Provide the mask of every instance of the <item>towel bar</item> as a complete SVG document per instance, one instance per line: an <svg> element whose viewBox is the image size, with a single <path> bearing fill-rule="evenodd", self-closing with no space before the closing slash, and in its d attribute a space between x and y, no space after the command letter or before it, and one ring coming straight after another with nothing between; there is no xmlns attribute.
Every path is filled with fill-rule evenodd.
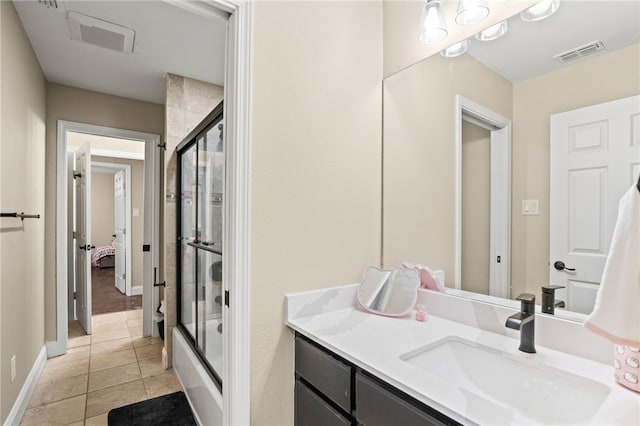
<svg viewBox="0 0 640 426"><path fill-rule="evenodd" d="M0 217L11 217L20 218L22 221L26 218L32 218L39 219L41 215L37 214L29 214L13 212L14 213L0 213Z"/></svg>

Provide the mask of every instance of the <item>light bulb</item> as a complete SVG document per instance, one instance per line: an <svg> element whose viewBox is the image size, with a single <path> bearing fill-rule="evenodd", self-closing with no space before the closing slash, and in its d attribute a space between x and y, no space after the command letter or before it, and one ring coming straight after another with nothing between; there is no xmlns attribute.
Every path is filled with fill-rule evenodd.
<svg viewBox="0 0 640 426"><path fill-rule="evenodd" d="M421 19L421 26L419 38L421 42L430 44L437 43L445 39L448 33L446 27L446 23L442 9L441 9L439 0L429 0L423 8Z"/></svg>
<svg viewBox="0 0 640 426"><path fill-rule="evenodd" d="M468 50L469 42L467 39L446 48L439 53L444 57L451 58L459 56L465 53Z"/></svg>
<svg viewBox="0 0 640 426"><path fill-rule="evenodd" d="M542 0L534 5L523 11L522 11L520 15L522 20L529 22L542 20L547 18L555 13L559 8L560 4L560 0Z"/></svg>
<svg viewBox="0 0 640 426"><path fill-rule="evenodd" d="M489 13L488 3L487 0L459 0L456 19L456 22L461 25L474 25L479 23L487 17Z"/></svg>
<svg viewBox="0 0 640 426"><path fill-rule="evenodd" d="M495 40L503 36L507 32L508 26L507 21L505 20L494 25L489 27L475 35L476 39L483 41Z"/></svg>

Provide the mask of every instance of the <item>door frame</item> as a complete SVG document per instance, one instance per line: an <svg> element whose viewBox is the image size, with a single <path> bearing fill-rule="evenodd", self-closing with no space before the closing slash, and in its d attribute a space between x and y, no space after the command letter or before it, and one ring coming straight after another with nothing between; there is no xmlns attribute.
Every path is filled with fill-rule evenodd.
<svg viewBox="0 0 640 426"><path fill-rule="evenodd" d="M455 248L455 289L461 289L462 249L462 122L467 121L489 130L491 135L491 186L490 203L491 207L490 218L490 280L489 285L490 295L506 298L510 298L511 238L511 120L502 116L483 106L460 95L456 95L455 108ZM496 262L499 255L500 263Z"/></svg>
<svg viewBox="0 0 640 426"><path fill-rule="evenodd" d="M214 14L220 11L227 14L228 22L225 82L224 86L226 139L228 152L226 160L229 197L225 213L229 219L225 227L231 262L226 263L224 288L230 291L230 306L223 309L224 321L226 325L225 337L223 382L225 386L223 397L223 424L250 424L250 357L251 305L250 300L251 254L251 164L252 142L253 22L253 2L244 0L204 0L189 2L181 2L180 5L196 6ZM48 353L64 353L67 347L66 298L66 258L62 263L59 257L56 261L58 305L57 316L57 341L47 343ZM62 152L58 146L57 161L57 188L63 188L61 194L59 189L57 195L57 215L66 208L65 174L60 176L61 165L66 165L66 149ZM56 221L56 246L58 254L66 251L66 242L61 245L59 236L66 236L66 223L60 223L59 215ZM62 139L58 129L58 145ZM155 260L159 251L154 251ZM59 287L63 286L62 297ZM161 170L156 170L157 177ZM159 223L155 222L157 231Z"/></svg>
<svg viewBox="0 0 640 426"><path fill-rule="evenodd" d="M56 323L56 340L46 342L48 358L64 354L67 350L68 342L68 276L67 272L68 262L67 256L68 252L68 192L67 188L68 168L68 152L67 136L68 132L72 132L143 141L147 144L153 144L157 147L160 142L160 136L156 134L127 130L63 120L58 120L57 124L56 159ZM144 164L154 169L154 176L158 176L153 183L154 188L159 188L159 172L160 164L159 155ZM155 214L157 218L160 203L153 201L153 209L145 209L145 220ZM143 293L152 296L154 291L153 283L144 281L143 286ZM153 313L151 309L144 309L143 316L151 323ZM153 221L156 233L159 227L158 221ZM158 249L158 244L153 244L152 249L155 253Z"/></svg>
<svg viewBox="0 0 640 426"><path fill-rule="evenodd" d="M129 164L111 163L92 161L92 172L96 172L96 169L108 170L113 175L121 170L125 172L125 226L126 230L125 239L126 254L125 259L126 264L125 275L125 292L126 296L143 295L143 286L139 286L133 287L132 282L132 255L131 216L132 212L131 201L131 167ZM104 151L104 155L109 156L108 151Z"/></svg>

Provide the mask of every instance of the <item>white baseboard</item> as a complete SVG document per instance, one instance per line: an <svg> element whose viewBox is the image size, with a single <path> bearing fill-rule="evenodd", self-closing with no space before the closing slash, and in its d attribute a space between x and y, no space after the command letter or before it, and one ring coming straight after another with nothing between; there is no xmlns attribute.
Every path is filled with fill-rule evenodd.
<svg viewBox="0 0 640 426"><path fill-rule="evenodd" d="M21 421L37 383L39 379L47 359L47 351L45 346L43 346L30 371L4 424L6 426L18 425Z"/></svg>
<svg viewBox="0 0 640 426"><path fill-rule="evenodd" d="M131 291L131 295L133 296L138 295L142 295L143 293L143 286L139 285L140 286L132 286Z"/></svg>

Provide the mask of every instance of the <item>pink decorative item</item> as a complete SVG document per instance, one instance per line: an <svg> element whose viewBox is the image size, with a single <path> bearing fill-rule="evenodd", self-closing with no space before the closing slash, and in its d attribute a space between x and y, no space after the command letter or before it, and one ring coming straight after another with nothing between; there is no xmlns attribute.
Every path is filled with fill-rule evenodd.
<svg viewBox="0 0 640 426"><path fill-rule="evenodd" d="M444 292L444 288L442 284L435 278L432 271L429 267L420 265L419 264L413 265L405 261L402 265L403 268L409 269L413 269L417 270L420 278L420 287L426 289L435 291Z"/></svg>
<svg viewBox="0 0 640 426"><path fill-rule="evenodd" d="M426 306L419 303L416 307L415 319L418 321L423 322L426 320Z"/></svg>
<svg viewBox="0 0 640 426"><path fill-rule="evenodd" d="M614 372L616 379L618 383L636 392L640 392L640 348L621 345L615 345Z"/></svg>

